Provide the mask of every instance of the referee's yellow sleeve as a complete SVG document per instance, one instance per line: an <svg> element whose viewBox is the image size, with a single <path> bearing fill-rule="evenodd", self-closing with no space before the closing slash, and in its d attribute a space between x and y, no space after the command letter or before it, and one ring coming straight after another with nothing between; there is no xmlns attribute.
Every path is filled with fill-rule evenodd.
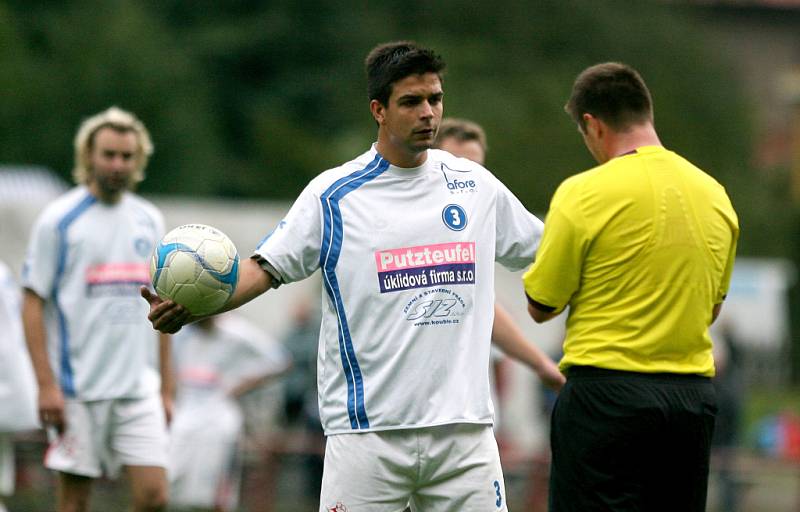
<svg viewBox="0 0 800 512"><path fill-rule="evenodd" d="M569 218L556 203L555 199L546 219L542 240L534 263L522 277L526 295L540 304L553 307L559 312L565 307L580 284L580 273L587 244L583 229L576 223L576 219Z"/></svg>
<svg viewBox="0 0 800 512"><path fill-rule="evenodd" d="M737 248L739 231L737 226L732 232L732 240L730 246L728 257L722 276L719 290L716 299L716 304L722 303L729 289L736 252Z"/></svg>

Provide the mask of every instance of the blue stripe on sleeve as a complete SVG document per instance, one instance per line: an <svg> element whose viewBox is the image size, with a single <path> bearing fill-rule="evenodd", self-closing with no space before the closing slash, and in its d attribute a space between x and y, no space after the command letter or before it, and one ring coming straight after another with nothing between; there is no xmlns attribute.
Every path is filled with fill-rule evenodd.
<svg viewBox="0 0 800 512"><path fill-rule="evenodd" d="M96 202L96 198L90 194L89 194L64 216L57 226L59 240L58 244L57 263L52 297L56 312L59 326L59 336L60 383L63 393L69 397L75 397L74 375L69 355L69 334L66 317L59 304L60 283L64 276L68 250L67 231L70 225L83 213Z"/></svg>
<svg viewBox="0 0 800 512"><path fill-rule="evenodd" d="M347 407L352 429L369 429L369 421L365 405L363 378L353 345L335 270L339 257L344 236L342 217L339 205L340 200L349 193L382 174L390 165L377 154L374 159L364 168L334 182L321 196L324 221L320 260L325 288L336 310L338 321L338 332L340 355L347 383L348 393Z"/></svg>

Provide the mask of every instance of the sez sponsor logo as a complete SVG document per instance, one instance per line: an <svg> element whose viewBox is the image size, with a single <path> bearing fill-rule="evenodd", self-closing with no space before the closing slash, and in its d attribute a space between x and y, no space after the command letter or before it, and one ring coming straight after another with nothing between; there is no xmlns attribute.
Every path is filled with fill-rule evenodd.
<svg viewBox="0 0 800 512"><path fill-rule="evenodd" d="M378 274L379 285L381 293L449 284L475 284L475 242L457 242L375 251L375 258Z"/></svg>
<svg viewBox="0 0 800 512"><path fill-rule="evenodd" d="M463 298L453 290L445 288L435 288L419 292L407 303L403 310L406 320L413 322L414 327L433 325L443 325L458 324L466 309L466 304Z"/></svg>

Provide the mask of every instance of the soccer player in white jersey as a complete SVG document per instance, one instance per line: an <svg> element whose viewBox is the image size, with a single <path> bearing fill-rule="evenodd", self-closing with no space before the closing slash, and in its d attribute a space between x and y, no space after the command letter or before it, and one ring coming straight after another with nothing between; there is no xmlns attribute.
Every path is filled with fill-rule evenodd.
<svg viewBox="0 0 800 512"><path fill-rule="evenodd" d="M407 41L376 46L366 59L370 111L378 127L378 141L362 155L313 179L275 230L258 245L255 256L241 264L237 290L223 310L230 310L281 284L300 280L320 269L324 283L318 371L320 414L327 441L319 511L398 512L406 506L427 512L507 511L504 482L496 443L492 431L493 412L488 381L489 354L494 302L494 261L520 270L534 254L544 227L499 180L478 164L432 148L443 111L442 59L432 51ZM142 294L151 304L150 320L161 332L174 332L195 318L185 309L142 288Z"/></svg>
<svg viewBox="0 0 800 512"><path fill-rule="evenodd" d="M174 418L170 428L170 465L169 470L171 505L190 507L197 512L204 510L223 512L235 511L238 506L242 467L241 445L244 426L244 414L238 400L247 393L285 373L291 365L291 356L284 346L245 320L233 314L205 318L176 335L173 342L176 389Z"/></svg>
<svg viewBox="0 0 800 512"><path fill-rule="evenodd" d="M58 511L88 511L92 481L104 473L113 477L123 465L131 481L133 508L138 511L164 510L168 492L166 476L167 421L171 410L169 340L166 335L157 336L143 317L147 309L138 298L138 287L149 284L148 258L164 230L162 214L150 203L129 191L141 180L153 145L143 124L129 112L112 107L82 122L75 138L75 180L79 185L47 206L34 225L23 270L23 321L28 347L39 387L38 404L40 419L48 428L52 443L45 456L45 466L58 472ZM152 365L157 347L160 357L161 393L159 397L159 377Z"/></svg>

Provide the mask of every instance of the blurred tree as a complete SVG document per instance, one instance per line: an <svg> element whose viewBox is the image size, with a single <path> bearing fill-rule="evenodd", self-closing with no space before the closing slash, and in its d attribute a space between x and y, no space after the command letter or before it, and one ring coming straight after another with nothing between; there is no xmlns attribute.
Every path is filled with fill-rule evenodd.
<svg viewBox="0 0 800 512"><path fill-rule="evenodd" d="M30 162L51 166L68 179L72 164L72 138L81 119L114 104L130 110L141 117L152 133L156 146L156 164L151 169L151 179L145 182L148 190L213 194L215 190L213 179L198 179L197 169L207 169L212 172L221 168L220 157L224 155L216 130L208 88L204 86L204 73L190 52L175 41L167 27L151 12L135 1L97 1L54 3L21 2L14 8L0 9L0 22L3 26L0 63L3 69L0 102L4 127L11 127L0 141L0 153L5 161Z"/></svg>
<svg viewBox="0 0 800 512"><path fill-rule="evenodd" d="M0 147L2 160L46 164L67 176L71 165L71 138L80 119L113 103L138 113L152 131L157 150L142 191L258 198L293 198L315 174L365 150L375 133L365 93L363 57L378 41L412 38L437 49L447 59L445 114L471 118L485 125L490 143L488 165L534 211L545 214L552 191L563 178L594 164L562 107L577 72L598 61L620 60L639 68L655 95L657 125L665 144L692 159L728 187L742 218L742 254L783 255L789 250L784 242L789 226L777 221L786 191L759 180L750 167L749 109L725 59L711 52L693 10L653 1L506 0L466 4L459 0L387 0L376 5L357 1L293 0L218 2L207 0L133 0L52 2L15 0L0 3L0 117L4 129Z"/></svg>

